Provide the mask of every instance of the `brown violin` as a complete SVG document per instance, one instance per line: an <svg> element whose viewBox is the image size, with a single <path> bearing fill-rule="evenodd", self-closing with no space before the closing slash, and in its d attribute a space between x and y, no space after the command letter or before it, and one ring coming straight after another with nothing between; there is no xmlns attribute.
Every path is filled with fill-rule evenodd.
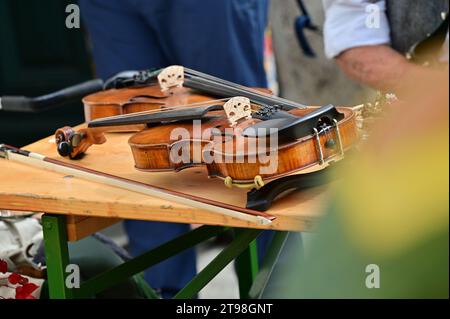
<svg viewBox="0 0 450 319"><path fill-rule="evenodd" d="M195 166L206 166L209 176L223 179L228 186L259 188L268 180L291 174L311 166L341 159L345 153L358 139L355 115L349 108L336 108L330 105L318 108L296 108L285 112L280 106L262 106L253 104L247 97L235 97L224 103L154 112L144 112L91 121L88 128L78 133L67 127L56 131L57 144L72 143L72 154L81 155L90 145L104 143L104 132L111 126L146 124L146 128L130 136L129 143L137 169L145 171L177 171Z"/></svg>
<svg viewBox="0 0 450 319"><path fill-rule="evenodd" d="M304 107L303 105L272 96L269 90L255 90L206 74L179 66L171 66L157 70L131 71L121 72L104 82L100 79L92 80L66 88L56 92L37 97L13 96L0 96L0 111L38 112L60 106L67 102L82 99L85 112L85 120L89 122L99 118L150 110L161 110L167 107L177 105L185 105L217 98L226 98L239 95L249 97L253 103L266 104L289 104L298 107Z"/></svg>
<svg viewBox="0 0 450 319"><path fill-rule="evenodd" d="M168 107L188 105L217 98L229 98L235 96L243 96L249 98L253 104L275 104L288 107L304 108L304 105L290 101L271 95L270 90L250 88L181 66L174 65L154 71L146 70L129 75L127 71L124 76L117 75L105 83L105 87L110 89L89 95L82 99L85 109L85 116L87 123L95 119L112 116L152 110L162 110Z"/></svg>
<svg viewBox="0 0 450 319"><path fill-rule="evenodd" d="M152 110L162 110L168 107L172 107L176 105L187 105L215 99L213 96L201 93L192 89L183 87L173 87L168 90L162 91L159 84L153 84L145 86L115 89L110 89L105 91L101 91L87 96L82 99L84 107L85 117L86 121L89 122L95 119L119 115Z"/></svg>
<svg viewBox="0 0 450 319"><path fill-rule="evenodd" d="M158 117L164 119L165 114L172 111L177 111L181 112L189 108L198 108L204 105L209 105L214 104L220 107L226 101L225 99L217 100L206 99L203 101L187 105L175 106L166 106L153 109L147 111L133 112L105 118L101 117L90 122L88 128L83 128L77 131L68 126L58 129L55 134L58 153L64 157L68 156L72 159L77 159L87 151L90 146L97 144L102 144L106 142L104 133L111 132L138 132L146 128L147 124L140 120L141 116L156 116L155 122L159 123ZM101 119L105 119L116 120L103 125L99 124ZM111 103L105 107L114 109L120 106ZM135 121L131 121L130 115L135 114L139 120ZM124 125L121 119L126 119L130 122ZM191 100L198 100L195 96ZM152 107L145 104L143 107ZM189 99L190 96L185 97Z"/></svg>
<svg viewBox="0 0 450 319"><path fill-rule="evenodd" d="M270 90L259 88L249 88L180 66L170 66L166 68L154 71L143 71L137 72L127 71L117 75L105 83L105 87L110 89L91 94L83 98L83 102L85 110L85 118L89 122L102 118L144 112L160 113L178 108L197 107L205 103L223 103L225 100L213 100L213 97L227 97L236 92L249 97L254 101L289 105L289 107L304 107L303 105L276 97L270 94ZM122 131L130 132L142 130L146 126L139 123L123 125L111 123L106 129L75 132L69 127L65 127L57 131L58 151L60 155L75 158L86 151L93 144L103 144L106 140L103 133Z"/></svg>

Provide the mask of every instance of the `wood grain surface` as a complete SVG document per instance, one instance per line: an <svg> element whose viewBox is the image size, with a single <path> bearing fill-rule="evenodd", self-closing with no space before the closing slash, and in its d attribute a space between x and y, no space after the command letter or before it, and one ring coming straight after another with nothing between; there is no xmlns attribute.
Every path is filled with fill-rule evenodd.
<svg viewBox="0 0 450 319"><path fill-rule="evenodd" d="M309 230L320 215L327 198L327 187L320 187L301 192L294 192L276 202L268 212L278 218L269 225L262 226L190 207L124 190L87 181L77 178L30 167L0 159L0 209L5 209L63 214L93 217L104 217L117 219L133 219L241 227L304 231ZM131 152L127 143L130 133L109 133L105 144L92 146L81 160L77 160L76 164L111 174L189 194L217 200L222 202L245 207L246 191L239 189L229 189L225 187L222 180L208 178L205 168L192 168L177 173L171 172L161 172L155 173L141 172L135 169ZM23 148L54 158L70 162L57 155L53 137L49 137ZM111 224L102 221L101 225Z"/></svg>

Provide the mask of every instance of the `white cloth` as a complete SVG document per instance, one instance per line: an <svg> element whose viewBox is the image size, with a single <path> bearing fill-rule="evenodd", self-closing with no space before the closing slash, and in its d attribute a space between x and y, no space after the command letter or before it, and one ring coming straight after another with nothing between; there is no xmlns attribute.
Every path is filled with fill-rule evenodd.
<svg viewBox="0 0 450 319"><path fill-rule="evenodd" d="M16 265L25 264L32 264L32 258L36 253L43 238L42 227L37 219L33 218L25 218L25 219L14 221L0 221L0 259L4 260L8 263L8 267L11 271L15 269Z"/></svg>
<svg viewBox="0 0 450 319"><path fill-rule="evenodd" d="M14 270L17 264L32 264L32 256L34 256L39 246L43 239L42 227L37 219L33 218L26 218L22 220L0 221L0 259L6 261L10 270ZM0 299L14 299L16 292L15 288L20 285L13 285L8 282L8 277L11 273L9 272L5 274L0 273ZM38 299L40 297L41 289L44 280L25 276L30 283L34 283L39 287L31 295Z"/></svg>
<svg viewBox="0 0 450 319"><path fill-rule="evenodd" d="M325 51L326 56L331 59L337 56L342 52L348 49L359 46L389 44L390 42L390 30L386 12L386 4L384 0L379 1L361 0L322 0L325 11L324 33ZM448 34L441 54L440 61L449 63L449 47ZM376 21L371 18L375 15L373 4L377 6L379 17Z"/></svg>
<svg viewBox="0 0 450 319"><path fill-rule="evenodd" d="M326 56L331 59L335 57L345 50L355 47L369 45L390 44L390 38L389 34L390 30L385 10L385 1L379 1L375 2L367 0L323 0L325 15L324 33L325 49ZM374 14L372 5L377 5L379 12L379 20L375 21L370 18Z"/></svg>

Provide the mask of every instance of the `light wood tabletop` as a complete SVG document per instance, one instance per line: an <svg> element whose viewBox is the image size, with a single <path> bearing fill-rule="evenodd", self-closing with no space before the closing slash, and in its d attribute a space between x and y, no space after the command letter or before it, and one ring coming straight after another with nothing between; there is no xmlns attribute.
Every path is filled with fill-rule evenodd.
<svg viewBox="0 0 450 319"><path fill-rule="evenodd" d="M327 200L327 188L323 186L300 192L294 192L275 202L268 212L277 217L270 225L259 225L211 212L197 209L191 207L125 190L92 182L71 176L64 175L0 159L0 209L53 213L70 215L68 223L83 225L80 230L70 236L70 225L68 225L69 235L73 241L98 229L114 223L122 219L131 219L228 226L234 227L261 228L280 230L308 231L320 215ZM107 173L185 193L244 207L246 200L246 190L226 188L222 180L208 177L206 169L201 167L187 169L177 173L173 172L150 173L137 171L134 167L134 163L130 149L127 143L130 133L109 133L105 144L92 146L81 160L73 161L62 158L57 154L53 136L46 138L24 147L24 149Z"/></svg>

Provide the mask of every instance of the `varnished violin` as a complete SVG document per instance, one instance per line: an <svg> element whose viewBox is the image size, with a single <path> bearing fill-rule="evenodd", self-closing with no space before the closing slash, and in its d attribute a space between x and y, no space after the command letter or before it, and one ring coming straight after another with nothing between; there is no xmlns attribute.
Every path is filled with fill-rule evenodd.
<svg viewBox="0 0 450 319"><path fill-rule="evenodd" d="M123 114L127 114L151 110L162 110L169 107L188 105L217 98L227 98L240 95L249 98L253 103L264 104L275 104L290 108L304 108L304 105L273 96L268 89L252 89L213 76L180 66L173 65L159 70L146 70L138 72L132 76L128 73L123 76L118 75L105 85L113 88L89 95L82 99L85 109L85 116L87 123L95 119Z"/></svg>
<svg viewBox="0 0 450 319"><path fill-rule="evenodd" d="M32 112L38 112L62 105L66 102L82 98L86 122L99 118L150 110L160 110L177 105L185 105L217 98L225 98L239 95L250 98L253 103L267 104L290 105L290 107L305 107L303 105L282 99L271 95L268 89L252 89L206 74L179 66L172 66L156 70L130 71L121 72L104 82L100 79L88 81L56 92L33 98L22 96L4 96L0 98L0 110L9 111Z"/></svg>
<svg viewBox="0 0 450 319"><path fill-rule="evenodd" d="M0 110L19 112L39 112L64 105L64 103L82 99L85 112L85 118L87 122L98 118L149 110L162 109L168 106L189 104L215 98L189 88L184 88L180 85L165 85L166 80L164 76L168 78L172 76L169 69L137 71L127 71L121 72L104 82L100 79L91 80L51 93L36 97L16 96L0 96Z"/></svg>
<svg viewBox="0 0 450 319"><path fill-rule="evenodd" d="M128 114L146 111L158 112L191 106L198 106L203 102L211 101L213 96L218 97L230 97L236 95L245 96L255 103L266 104L276 104L287 110L297 108L305 108L304 105L271 95L269 90L265 89L248 88L213 76L179 66L171 66L163 69L134 72L128 71L117 75L105 83L105 87L110 89L86 96L83 100L86 120L90 122L96 119L112 116ZM75 135L71 128L66 127L62 129L70 138L59 138L64 135L58 130L58 149L60 155L74 158L85 152L90 145L104 143L104 135L94 135L83 132ZM107 131L138 131L144 127L139 122L132 125L125 125L115 126L111 124ZM79 142L81 138L85 139L83 143Z"/></svg>
<svg viewBox="0 0 450 319"><path fill-rule="evenodd" d="M137 169L145 171L177 171L194 166L206 166L209 176L222 178L227 186L254 187L259 188L268 180L284 176L317 164L324 164L333 160L339 160L343 155L357 140L357 132L354 112L346 108L337 109L330 105L319 108L297 108L285 111L279 106L260 106L250 103L249 99L242 97L235 97L224 103L155 112L144 112L91 121L88 128L77 132L70 128L64 128L56 131L56 139L59 146L72 143L72 158L81 154L92 144L100 144L105 142L104 133L111 126L146 124L148 127L131 136L129 142ZM275 135L277 144L271 144Z"/></svg>

